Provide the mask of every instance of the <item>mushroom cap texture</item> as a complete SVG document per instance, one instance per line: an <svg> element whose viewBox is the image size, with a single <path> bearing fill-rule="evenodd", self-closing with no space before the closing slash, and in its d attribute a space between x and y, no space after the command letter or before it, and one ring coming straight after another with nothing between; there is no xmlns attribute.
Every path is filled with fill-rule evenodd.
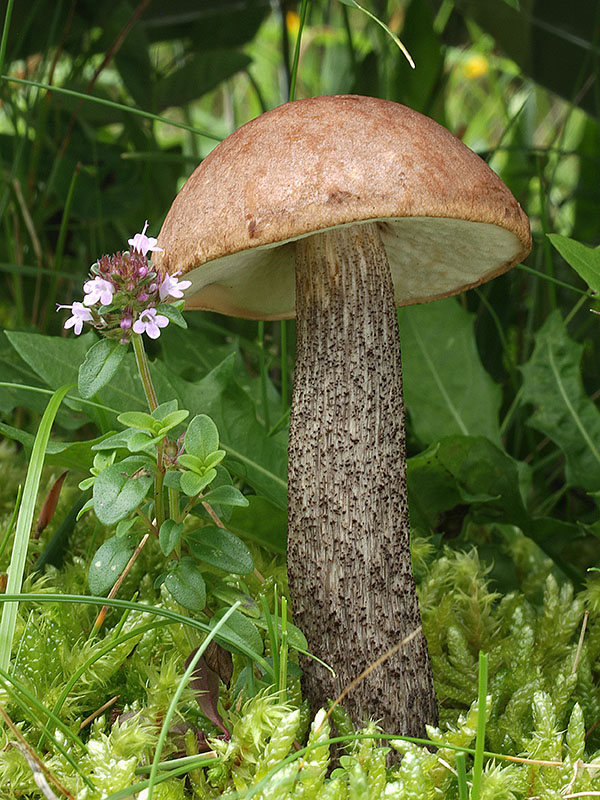
<svg viewBox="0 0 600 800"><path fill-rule="evenodd" d="M340 94L286 103L245 124L220 143L195 170L175 199L157 238L163 250L153 261L167 273L182 273L193 282L186 294L187 306L255 319L281 319L295 316L295 240L324 230L377 220L391 269L397 306L424 302L464 291L504 272L524 258L532 247L528 219L507 187L483 160L435 121L398 103L367 97Z"/></svg>

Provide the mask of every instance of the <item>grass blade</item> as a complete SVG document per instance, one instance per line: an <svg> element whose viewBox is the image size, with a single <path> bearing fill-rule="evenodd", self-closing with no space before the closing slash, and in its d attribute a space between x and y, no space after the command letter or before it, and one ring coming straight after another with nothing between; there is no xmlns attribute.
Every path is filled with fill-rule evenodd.
<svg viewBox="0 0 600 800"><path fill-rule="evenodd" d="M41 421L34 443L29 466L24 486L22 502L19 511L11 560L8 571L6 594L17 594L21 588L30 534L46 448L54 419L62 401L72 385L65 385L55 391L47 406ZM18 603L12 602L4 606L0 626L0 669L7 671L9 665L18 607Z"/></svg>

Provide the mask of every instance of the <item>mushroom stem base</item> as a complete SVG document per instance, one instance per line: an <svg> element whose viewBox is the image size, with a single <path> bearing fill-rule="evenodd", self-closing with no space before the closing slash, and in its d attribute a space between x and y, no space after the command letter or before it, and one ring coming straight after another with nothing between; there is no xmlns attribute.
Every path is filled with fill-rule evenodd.
<svg viewBox="0 0 600 800"><path fill-rule="evenodd" d="M313 710L336 698L361 672L420 627L420 616L410 560L400 346L390 270L376 222L323 232L296 242L297 351L290 435L288 567L294 619L307 637L310 651L335 668L335 677L313 660L304 659L305 690ZM388 732L418 736L424 734L424 724L437 721L437 710L426 640L421 632L360 681L342 702L357 725L376 718Z"/></svg>

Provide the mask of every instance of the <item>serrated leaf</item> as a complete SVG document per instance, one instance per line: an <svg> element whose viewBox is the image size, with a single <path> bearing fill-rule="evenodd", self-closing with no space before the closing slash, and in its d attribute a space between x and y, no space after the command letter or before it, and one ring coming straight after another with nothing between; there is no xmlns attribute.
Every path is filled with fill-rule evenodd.
<svg viewBox="0 0 600 800"><path fill-rule="evenodd" d="M133 534L119 537L115 536L107 540L96 552L92 560L88 573L88 582L91 593L95 595L102 595L109 591L127 564L137 544L137 537Z"/></svg>
<svg viewBox="0 0 600 800"><path fill-rule="evenodd" d="M94 485L93 496L95 513L101 523L111 525L116 523L125 517L142 503L153 481L152 475L146 469L151 466L146 458L139 456L131 456L118 463L114 464L101 472Z"/></svg>
<svg viewBox="0 0 600 800"><path fill-rule="evenodd" d="M569 338L558 309L550 315L546 322L536 334L534 351L529 361L521 367L523 378L523 401L534 404L535 412L528 423L549 437L562 451L566 459L565 470L567 482L572 486L579 486L589 491L600 490L600 411L587 395L583 386L580 365L583 347Z"/></svg>
<svg viewBox="0 0 600 800"><path fill-rule="evenodd" d="M600 293L600 246L592 249L573 239L557 234L548 234L548 238L564 259L579 275L596 294Z"/></svg>
<svg viewBox="0 0 600 800"><path fill-rule="evenodd" d="M500 445L498 414L501 401L501 391L481 365L474 333L474 317L452 298L434 303L402 309L398 316L402 350L405 401L413 431L422 444L429 444L443 437L454 435L472 436L481 435Z"/></svg>
<svg viewBox="0 0 600 800"><path fill-rule="evenodd" d="M79 369L78 378L78 390L80 395L84 400L92 397L108 384L119 368L127 352L127 347L114 340L102 339L91 347Z"/></svg>
<svg viewBox="0 0 600 800"><path fill-rule="evenodd" d="M254 563L250 551L241 539L229 531L215 526L206 526L186 535L186 540L190 547L191 552L200 560L207 564L229 573L240 574L247 574L253 571Z"/></svg>
<svg viewBox="0 0 600 800"><path fill-rule="evenodd" d="M167 519L161 526L159 533L159 543L162 551L165 556L168 556L179 543L184 525L171 519Z"/></svg>
<svg viewBox="0 0 600 800"><path fill-rule="evenodd" d="M204 579L195 560L189 557L183 557L167 575L164 582L168 590L178 603L190 611L200 612L206 607L206 591Z"/></svg>
<svg viewBox="0 0 600 800"><path fill-rule="evenodd" d="M203 413L194 417L191 421L186 432L184 440L186 453L196 457L203 462L205 458L219 448L219 435L217 427L212 419Z"/></svg>

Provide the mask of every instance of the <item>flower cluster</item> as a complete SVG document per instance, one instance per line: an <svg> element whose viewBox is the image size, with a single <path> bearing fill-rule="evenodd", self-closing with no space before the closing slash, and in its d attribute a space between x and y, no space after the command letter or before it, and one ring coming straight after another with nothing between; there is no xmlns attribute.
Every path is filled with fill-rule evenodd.
<svg viewBox="0 0 600 800"><path fill-rule="evenodd" d="M169 318L163 313L165 304L183 298L183 291L191 285L191 281L178 279L176 275L162 274L155 269L147 256L148 252L162 251L155 238L146 236L148 224L146 220L143 230L128 241L130 250L102 256L91 268L89 280L84 283L84 300L70 305L59 305L58 309L69 308L72 313L63 326L67 329L72 328L77 336L81 333L84 323L88 323L110 338L119 338L122 343L128 343L132 333L144 334L153 339L159 338L161 328L168 326Z"/></svg>

